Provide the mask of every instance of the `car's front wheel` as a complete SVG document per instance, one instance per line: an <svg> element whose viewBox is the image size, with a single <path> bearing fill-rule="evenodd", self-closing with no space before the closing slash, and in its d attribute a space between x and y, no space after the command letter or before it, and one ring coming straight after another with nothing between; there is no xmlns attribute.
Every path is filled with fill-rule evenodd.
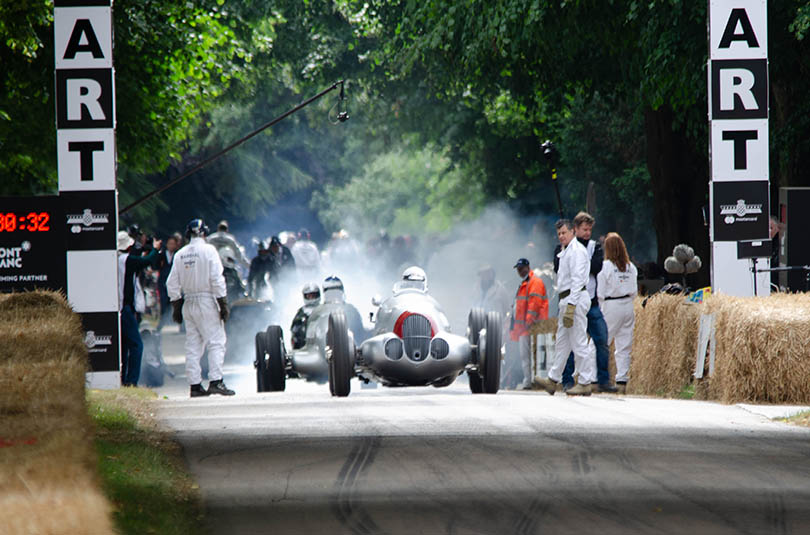
<svg viewBox="0 0 810 535"><path fill-rule="evenodd" d="M330 313L327 336L327 344L331 353L329 360L329 380L330 390L333 396L344 397L348 396L351 389L350 380L352 376L353 364L349 341L348 329L345 314L339 311Z"/></svg>

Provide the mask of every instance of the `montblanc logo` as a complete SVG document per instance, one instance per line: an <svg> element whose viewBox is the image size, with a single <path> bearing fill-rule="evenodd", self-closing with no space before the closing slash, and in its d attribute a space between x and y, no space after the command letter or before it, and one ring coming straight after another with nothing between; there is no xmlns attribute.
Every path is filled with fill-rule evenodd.
<svg viewBox="0 0 810 535"><path fill-rule="evenodd" d="M87 331L85 337L84 342L87 348L93 352L106 351L106 348L93 349L97 346L112 346L112 336L100 335L96 335L94 331Z"/></svg>
<svg viewBox="0 0 810 535"><path fill-rule="evenodd" d="M22 259L22 253L30 251L32 247L31 242L26 240L21 243L19 247L0 247L0 268L23 268Z"/></svg>
<svg viewBox="0 0 810 535"><path fill-rule="evenodd" d="M84 209L83 214L71 214L67 215L67 224L72 225L70 229L72 233L77 234L83 231L100 231L104 229L104 224L109 223L109 214L93 214L91 209ZM93 225L103 225L95 228Z"/></svg>
<svg viewBox="0 0 810 535"><path fill-rule="evenodd" d="M736 222L741 222L745 221L750 222L756 221L758 217L744 217L750 214L762 214L762 204L746 204L745 200L739 199L735 205L721 205L721 215L726 216L723 221L727 224L732 224Z"/></svg>

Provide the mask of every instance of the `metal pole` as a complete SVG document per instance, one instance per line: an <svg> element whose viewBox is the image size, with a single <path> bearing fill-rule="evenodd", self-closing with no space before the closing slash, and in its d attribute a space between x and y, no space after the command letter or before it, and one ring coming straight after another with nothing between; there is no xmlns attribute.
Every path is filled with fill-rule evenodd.
<svg viewBox="0 0 810 535"><path fill-rule="evenodd" d="M319 93L251 132L174 179L131 203L119 211L119 215L124 214L133 208L169 188L206 166L218 159L225 154L270 127L296 112L340 86L342 93L344 80L340 80Z"/></svg>
<svg viewBox="0 0 810 535"><path fill-rule="evenodd" d="M563 210L559 188L557 180L557 171L555 166L552 166L551 171L552 180L554 185L558 207L560 219L564 219Z"/></svg>

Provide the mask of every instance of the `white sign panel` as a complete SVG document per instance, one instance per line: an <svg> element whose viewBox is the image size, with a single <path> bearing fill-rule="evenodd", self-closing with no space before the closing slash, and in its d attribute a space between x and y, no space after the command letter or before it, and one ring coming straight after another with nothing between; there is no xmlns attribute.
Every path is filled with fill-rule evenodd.
<svg viewBox="0 0 810 535"><path fill-rule="evenodd" d="M767 4L765 0L710 0L710 59L756 59L767 58Z"/></svg>
<svg viewBox="0 0 810 535"><path fill-rule="evenodd" d="M56 7L54 13L55 65L57 69L104 68L112 68L112 11L110 7Z"/></svg>
<svg viewBox="0 0 810 535"><path fill-rule="evenodd" d="M711 120L711 147L712 181L721 181L767 180L769 167L768 142L768 119L756 119L736 120Z"/></svg>
<svg viewBox="0 0 810 535"><path fill-rule="evenodd" d="M102 312L119 310L118 295L118 256L116 250L102 250L98 251L67 251L67 298L74 311L81 313L88 312Z"/></svg>
<svg viewBox="0 0 810 535"><path fill-rule="evenodd" d="M114 133L113 129L79 129L73 130L63 129L57 131L58 177L60 191L76 191L109 190L115 189L116 185L115 172L115 156Z"/></svg>

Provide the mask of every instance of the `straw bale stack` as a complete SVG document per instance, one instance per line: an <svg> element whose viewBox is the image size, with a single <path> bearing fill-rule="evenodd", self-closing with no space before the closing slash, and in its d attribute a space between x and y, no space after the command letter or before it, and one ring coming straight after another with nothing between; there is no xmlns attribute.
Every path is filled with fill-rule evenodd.
<svg viewBox="0 0 810 535"><path fill-rule="evenodd" d="M769 297L739 298L728 296L713 296L707 303L708 312L715 314L716 328L716 367L706 391L707 397L729 403L744 401L754 401L776 403L810 403L810 316L810 295L780 293Z"/></svg>
<svg viewBox="0 0 810 535"><path fill-rule="evenodd" d="M0 449L0 532L14 534L113 533L109 505L99 489L95 471L95 453L92 441L92 431L85 400L85 374L88 360L79 317L72 311L62 295L54 292L32 292L0 295Z"/></svg>
<svg viewBox="0 0 810 535"><path fill-rule="evenodd" d="M702 304L687 303L683 296L661 294L651 298L644 309L636 300L636 321L629 393L675 397L689 384L695 384L695 397L731 403L739 402L810 403L810 326L810 294L777 294L769 297L741 298L714 294ZM701 314L715 314L715 366L713 376L698 380L692 379L696 363L699 323Z"/></svg>
<svg viewBox="0 0 810 535"><path fill-rule="evenodd" d="M631 379L627 386L627 392L633 394L655 395L671 397L677 396L691 381L697 344L699 318L704 306L686 302L683 296L663 294L658 294L649 299L645 308L641 307L642 299L638 297L635 302L635 310L636 318L630 375Z"/></svg>

